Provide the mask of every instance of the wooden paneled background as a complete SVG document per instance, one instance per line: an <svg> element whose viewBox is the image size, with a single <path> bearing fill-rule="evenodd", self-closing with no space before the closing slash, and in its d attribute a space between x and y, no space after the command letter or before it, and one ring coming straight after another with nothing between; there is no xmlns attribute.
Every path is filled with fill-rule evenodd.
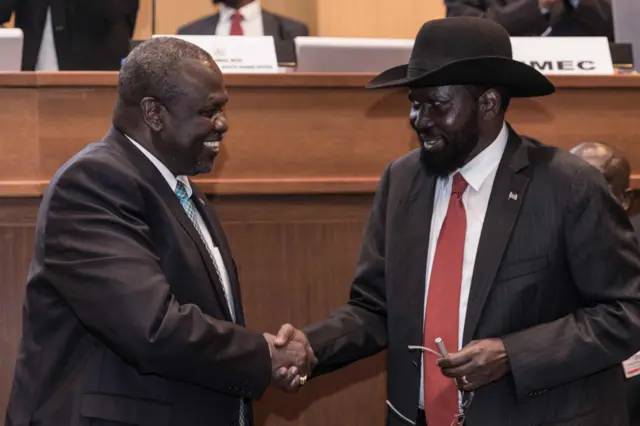
<svg viewBox="0 0 640 426"><path fill-rule="evenodd" d="M303 21L309 26L311 35L333 37L369 37L392 38L413 38L422 24L428 20L445 16L443 2L438 0L399 0L392 2L385 0L262 0L263 7L268 10ZM208 0L155 0L155 34L174 34L177 28L190 21L215 12L212 2ZM134 39L148 39L152 33L152 0L141 0Z"/></svg>
<svg viewBox="0 0 640 426"><path fill-rule="evenodd" d="M248 326L257 330L275 332L283 322L290 322L300 326L325 317L331 308L344 304L348 294L349 281L352 275L364 221L373 198L368 195L343 195L337 196L225 196L213 198L239 267ZM288 395L276 390L270 390L255 404L257 426L333 426L337 425L368 426L381 424L386 412L385 395L384 354L353 365L339 373L316 379L297 395ZM38 198L0 199L0 272L2 279L0 286L0 425L3 421L20 335L19 321L26 275L33 243L35 219L39 202Z"/></svg>
<svg viewBox="0 0 640 426"><path fill-rule="evenodd" d="M249 328L275 332L284 321L300 326L319 319L346 301L364 225L378 180L385 164L417 146L407 121L409 104L404 90L368 91L362 88L372 75L229 75L225 77L230 97L227 113L230 130L223 143L223 151L212 174L196 178L197 185L212 196L239 266ZM115 97L116 73L24 73L0 75L0 268L0 420L4 417L21 330L20 319L26 275L31 253L39 197L55 170L83 146L102 137L110 126L110 116ZM554 77L559 92L547 98L514 100L508 118L517 130L547 143L569 148L588 139L611 143L626 152L636 173L640 168L640 77ZM385 414L385 354L381 354L309 383L297 396L271 391L256 405L258 426L382 426ZM640 187L638 176L634 175L633 186Z"/></svg>

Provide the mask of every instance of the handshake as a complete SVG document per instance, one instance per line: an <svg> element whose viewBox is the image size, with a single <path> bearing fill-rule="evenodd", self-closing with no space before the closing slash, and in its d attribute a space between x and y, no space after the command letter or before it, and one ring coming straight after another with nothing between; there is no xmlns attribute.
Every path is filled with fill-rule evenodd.
<svg viewBox="0 0 640 426"><path fill-rule="evenodd" d="M289 324L285 324L280 329L276 336L268 333L263 334L268 343L271 352L272 370L272 378L271 385L289 393L297 392L306 382L308 377L317 363L317 360L307 338L303 332L295 328Z"/></svg>

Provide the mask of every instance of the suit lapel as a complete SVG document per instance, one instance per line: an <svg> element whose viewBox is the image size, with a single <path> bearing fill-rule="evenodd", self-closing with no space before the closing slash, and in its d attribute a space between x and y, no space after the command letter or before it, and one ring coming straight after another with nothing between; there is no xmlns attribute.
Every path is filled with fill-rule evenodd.
<svg viewBox="0 0 640 426"><path fill-rule="evenodd" d="M159 194L163 199L182 227L191 238L197 247L198 251L213 285L214 290L220 304L224 309L225 319L232 321L231 313L229 309L222 282L221 282L210 255L203 241L191 220L187 215L176 195L171 190L158 171L159 177L165 185L156 185Z"/></svg>
<svg viewBox="0 0 640 426"><path fill-rule="evenodd" d="M234 261L224 233L221 225L214 211L213 207L205 195L198 190L192 185L194 202L204 221L210 233L215 245L218 247L229 279L234 307L234 311L236 314L236 322L242 326L245 322L242 307L240 293L239 279L237 275Z"/></svg>
<svg viewBox="0 0 640 426"><path fill-rule="evenodd" d="M463 345L469 343L473 337L485 303L500 265L505 250L507 246L514 226L517 220L529 180L530 168L527 168L528 162L527 147L520 137L510 128L509 139L496 174L482 230L476 257L464 328Z"/></svg>
<svg viewBox="0 0 640 426"><path fill-rule="evenodd" d="M264 36L273 36L276 41L282 38L280 35L280 27L278 21L274 15L263 10L262 13L263 26Z"/></svg>
<svg viewBox="0 0 640 426"><path fill-rule="evenodd" d="M143 175L153 187L155 191L163 200L182 227L196 245L201 259L205 266L220 304L223 306L225 317L228 321L232 320L231 314L229 310L223 288L208 251L194 224L190 220L176 195L169 186L160 172L134 145L129 142L123 134L112 128L108 136L114 140L127 152L127 156L132 159Z"/></svg>
<svg viewBox="0 0 640 426"><path fill-rule="evenodd" d="M403 278L407 294L401 300L406 300L407 317L410 321L408 325L408 343L415 345L421 345L423 341L424 315L424 305L426 281L426 267L434 202L435 191L437 179L426 174L421 166L415 178L406 204L407 214L400 217L402 221L406 220L409 226L402 227L408 233L399 241L406 241L399 254L399 258L405 260L401 263L406 266L406 274ZM416 351L416 362L420 363L420 353Z"/></svg>
<svg viewBox="0 0 640 426"><path fill-rule="evenodd" d="M212 16L211 24L212 28L212 32L211 34L215 35L220 18L220 14L218 13L216 13L216 14Z"/></svg>

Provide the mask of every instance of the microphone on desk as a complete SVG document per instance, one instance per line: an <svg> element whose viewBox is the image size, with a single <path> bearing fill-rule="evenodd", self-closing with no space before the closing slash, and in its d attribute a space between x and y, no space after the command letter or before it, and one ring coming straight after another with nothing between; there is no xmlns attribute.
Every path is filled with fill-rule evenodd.
<svg viewBox="0 0 640 426"><path fill-rule="evenodd" d="M156 31L155 27L156 21L156 0L152 0L151 3L151 36L155 35Z"/></svg>

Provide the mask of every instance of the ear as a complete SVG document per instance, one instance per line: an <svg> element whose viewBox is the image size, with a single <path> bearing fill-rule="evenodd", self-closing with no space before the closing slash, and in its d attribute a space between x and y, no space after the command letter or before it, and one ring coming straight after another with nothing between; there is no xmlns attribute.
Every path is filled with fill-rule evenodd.
<svg viewBox="0 0 640 426"><path fill-rule="evenodd" d="M627 212L629 211L632 205L634 197L634 190L631 188L627 188L623 193L621 202L623 209Z"/></svg>
<svg viewBox="0 0 640 426"><path fill-rule="evenodd" d="M479 97L479 111L483 120L491 120L495 118L500 113L501 97L498 91L494 89L490 89Z"/></svg>
<svg viewBox="0 0 640 426"><path fill-rule="evenodd" d="M164 107L155 99L150 97L146 97L142 99L140 105L143 119L148 127L154 131L154 132L158 132L162 131L164 127L163 118Z"/></svg>

